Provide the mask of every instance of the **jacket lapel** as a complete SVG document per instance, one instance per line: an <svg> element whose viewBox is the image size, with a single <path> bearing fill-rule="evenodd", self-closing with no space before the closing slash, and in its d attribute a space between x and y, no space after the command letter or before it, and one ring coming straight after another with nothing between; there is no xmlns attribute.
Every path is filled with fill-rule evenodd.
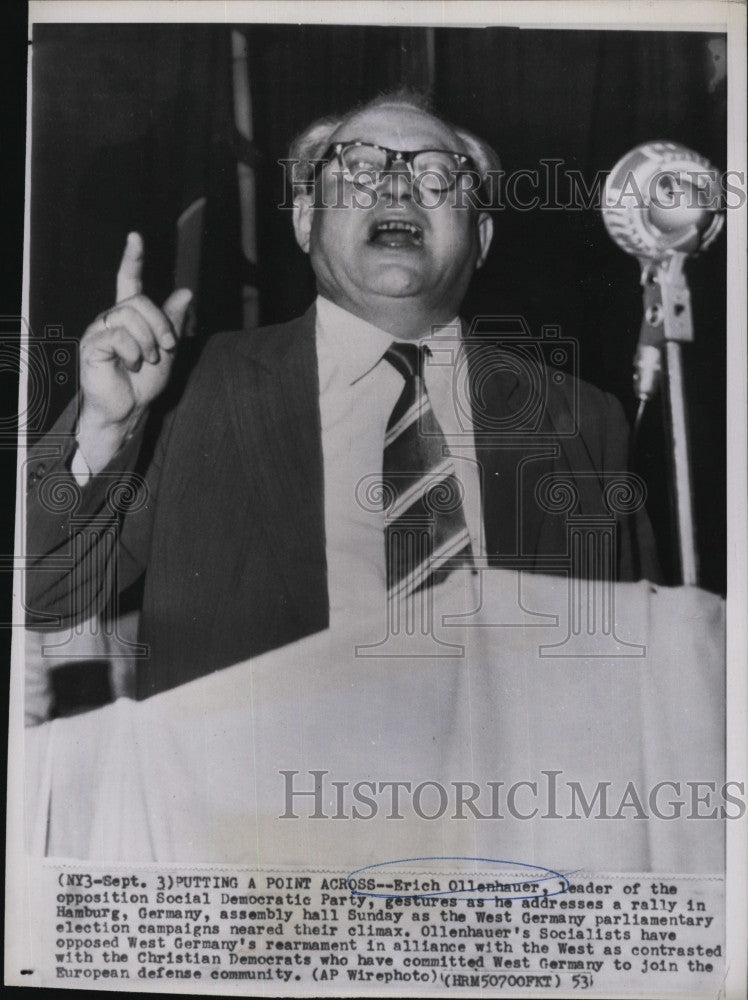
<svg viewBox="0 0 748 1000"><path fill-rule="evenodd" d="M517 425L514 416L522 405L520 380L510 366L503 368L487 357L486 352L496 350L495 345L482 345L468 339L467 343L476 454L481 472L483 517L487 556L511 567L535 554L541 526L533 508L528 508L526 499L541 476L552 470L556 450L552 445L539 448L528 433L512 430Z"/></svg>
<svg viewBox="0 0 748 1000"><path fill-rule="evenodd" d="M312 629L326 627L328 615L324 519L324 487L319 405L319 388L315 336L315 312L313 308L297 321L247 334L246 346L239 361L227 375L233 385L232 400L235 426L248 482L258 493L265 528L279 568L285 580L294 610Z"/></svg>
<svg viewBox="0 0 748 1000"><path fill-rule="evenodd" d="M544 508L537 498L536 489L541 479L550 473L573 482L578 499L572 514L598 515L607 513L602 500L600 478L574 413L563 393L555 387L546 368L544 380L534 387L522 372L524 367L497 363L497 342L466 339L473 404L476 455L482 471L484 528L488 555L509 565L523 565L541 569L543 555L562 555L566 549L568 512L555 513ZM532 392L542 394L537 422L532 426Z"/></svg>

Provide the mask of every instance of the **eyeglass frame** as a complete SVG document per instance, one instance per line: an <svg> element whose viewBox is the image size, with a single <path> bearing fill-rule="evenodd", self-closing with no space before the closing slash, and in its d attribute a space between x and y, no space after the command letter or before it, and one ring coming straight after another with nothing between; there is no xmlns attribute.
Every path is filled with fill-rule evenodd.
<svg viewBox="0 0 748 1000"><path fill-rule="evenodd" d="M418 176L414 170L413 159L421 153L443 153L455 158L457 165L453 172L454 180L449 186L440 190L449 191L455 187L461 174L475 173L481 178L481 174L475 161L470 155L447 149L426 147L422 149L406 151L392 149L368 140L350 140L333 143L329 146L317 164L324 166L336 159L341 163L344 178L351 183L356 183L356 179L347 168L340 155L345 149L359 146L371 147L386 154L385 166L380 170L368 170L363 166L360 171L363 175L368 173L376 176L372 183L375 187L379 186L387 176L394 176L395 172L391 169L394 162L401 162L407 167L411 183L415 183ZM466 165L464 169L458 169L461 164ZM427 169L421 173L430 173Z"/></svg>

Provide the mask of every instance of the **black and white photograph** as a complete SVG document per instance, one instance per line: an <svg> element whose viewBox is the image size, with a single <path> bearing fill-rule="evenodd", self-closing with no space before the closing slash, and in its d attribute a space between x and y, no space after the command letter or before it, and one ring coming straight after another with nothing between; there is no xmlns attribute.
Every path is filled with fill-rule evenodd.
<svg viewBox="0 0 748 1000"><path fill-rule="evenodd" d="M20 344L18 479L8 801L6 983L29 986L267 996L456 995L736 997L745 989L746 697L745 7L728 2L680 3L72 4L30 3L23 315L5 333Z"/></svg>

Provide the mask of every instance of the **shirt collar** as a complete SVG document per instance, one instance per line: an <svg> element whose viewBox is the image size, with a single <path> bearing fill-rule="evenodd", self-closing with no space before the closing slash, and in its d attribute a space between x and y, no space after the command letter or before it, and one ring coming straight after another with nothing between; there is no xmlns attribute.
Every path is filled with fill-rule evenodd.
<svg viewBox="0 0 748 1000"><path fill-rule="evenodd" d="M320 364L334 363L347 384L353 385L376 366L390 346L397 338L351 313L319 294L316 301L317 318L316 329L318 359ZM427 344L433 340L437 340L442 331L453 338L461 329L459 318L455 317L450 323L436 331L424 335L418 342Z"/></svg>

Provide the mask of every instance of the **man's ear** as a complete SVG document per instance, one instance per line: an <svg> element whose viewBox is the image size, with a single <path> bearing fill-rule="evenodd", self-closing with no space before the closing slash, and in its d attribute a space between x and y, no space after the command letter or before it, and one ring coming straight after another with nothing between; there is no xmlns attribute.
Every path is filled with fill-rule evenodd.
<svg viewBox="0 0 748 1000"><path fill-rule="evenodd" d="M305 253L309 253L311 230L313 214L313 193L298 195L294 201L293 212L293 221L295 236L298 244Z"/></svg>
<svg viewBox="0 0 748 1000"><path fill-rule="evenodd" d="M477 225L480 251L476 264L476 269L482 267L488 253L493 237L493 219L486 211L479 214Z"/></svg>

